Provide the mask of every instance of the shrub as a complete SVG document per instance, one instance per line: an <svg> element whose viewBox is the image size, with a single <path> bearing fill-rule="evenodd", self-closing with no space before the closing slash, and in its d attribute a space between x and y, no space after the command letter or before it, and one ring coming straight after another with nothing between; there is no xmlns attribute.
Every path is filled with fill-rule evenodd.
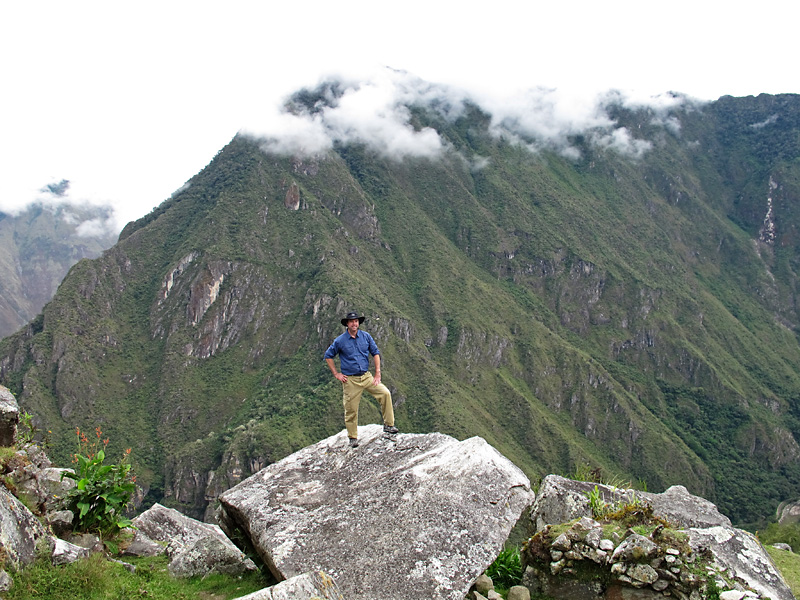
<svg viewBox="0 0 800 600"><path fill-rule="evenodd" d="M123 528L131 526L131 521L123 516L123 511L130 501L135 490L135 478L131 472L131 466L129 462L130 449L126 450L118 464L105 464L105 450L109 439L101 440L102 433L99 427L95 429L96 439L91 441L77 428L78 450L74 455L73 459L76 464L76 473L66 472L61 476L76 480L76 487L69 491L65 500L67 506L75 515L75 530L96 532L104 536L112 536Z"/></svg>

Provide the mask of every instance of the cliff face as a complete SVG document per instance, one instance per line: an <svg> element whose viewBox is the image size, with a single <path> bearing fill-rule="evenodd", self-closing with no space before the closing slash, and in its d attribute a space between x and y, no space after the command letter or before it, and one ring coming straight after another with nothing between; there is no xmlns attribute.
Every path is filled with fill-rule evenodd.
<svg viewBox="0 0 800 600"><path fill-rule="evenodd" d="M259 468L342 429L340 390L320 358L349 309L362 311L384 357L382 376L393 392L398 422L403 431L441 431L461 438L480 434L531 476L589 468L646 481L651 490L678 483L713 500L737 521L768 513L800 483L798 432L800 349L797 342L795 208L799 187L794 138L752 126L777 113L776 125L800 132L800 103L793 97L723 100L707 106L675 108L670 128L657 125L653 114L620 109L614 118L649 142L649 150L635 158L575 140L581 159L527 148L492 135L483 115L473 112L448 120L427 109L414 112L418 127L433 127L450 148L441 158L390 160L354 144L312 157L286 157L264 152L255 141L236 137L183 191L122 232L119 243L97 260L77 263L44 313L26 329L0 342L0 377L53 434L55 453L69 454L73 427L100 424L115 445L132 447L154 498L202 515L208 499ZM379 411L365 400L361 422L375 422Z"/></svg>

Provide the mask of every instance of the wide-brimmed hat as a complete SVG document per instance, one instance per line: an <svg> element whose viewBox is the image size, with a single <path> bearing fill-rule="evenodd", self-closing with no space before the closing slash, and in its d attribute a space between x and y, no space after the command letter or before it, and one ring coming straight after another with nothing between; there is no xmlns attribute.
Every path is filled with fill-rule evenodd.
<svg viewBox="0 0 800 600"><path fill-rule="evenodd" d="M357 312L348 312L346 316L341 320L342 325L346 327L348 321L354 319L358 319L360 324L364 323L365 317L363 316L359 316Z"/></svg>

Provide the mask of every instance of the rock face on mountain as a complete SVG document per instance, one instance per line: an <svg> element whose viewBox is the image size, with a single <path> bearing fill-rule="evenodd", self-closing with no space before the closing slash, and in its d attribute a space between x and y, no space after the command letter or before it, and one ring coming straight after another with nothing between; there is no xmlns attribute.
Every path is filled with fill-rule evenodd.
<svg viewBox="0 0 800 600"><path fill-rule="evenodd" d="M549 474L542 483L530 515L537 533L528 543L522 562L527 564L524 581L529 588L557 599L626 597L633 594L640 599L663 597L666 592L679 598L701 598L706 581L712 581L718 591L740 592L774 600L794 600L794 596L769 556L753 535L731 526L730 520L706 500L690 494L681 486L674 486L660 494L621 489L599 484L575 481ZM627 504L629 513L639 507L652 508L653 523L658 523L647 536L631 530L609 534L603 524L593 519L593 503L619 507ZM573 522L571 527L559 529L560 533L551 533L551 527Z"/></svg>
<svg viewBox="0 0 800 600"><path fill-rule="evenodd" d="M513 525L534 499L527 476L481 438L473 437L461 442L442 434L401 434L386 437L378 424L359 428L360 447L350 449L344 430L267 467L220 496L222 529L242 529L276 577L281 580L312 571L322 571L332 576L348 600L380 598L384 600L463 600L471 585L498 555Z"/></svg>
<svg viewBox="0 0 800 600"><path fill-rule="evenodd" d="M11 446L16 442L17 427L19 420L19 407L15 397L6 387L0 385L0 446Z"/></svg>

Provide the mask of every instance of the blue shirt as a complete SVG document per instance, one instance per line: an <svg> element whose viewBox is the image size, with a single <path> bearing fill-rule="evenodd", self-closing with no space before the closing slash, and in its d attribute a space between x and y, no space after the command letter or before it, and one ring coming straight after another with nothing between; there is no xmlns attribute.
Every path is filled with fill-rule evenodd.
<svg viewBox="0 0 800 600"><path fill-rule="evenodd" d="M340 364L341 372L345 375L356 375L361 374L369 370L369 357L380 354L378 347L370 334L360 330L354 339L347 330L335 339L324 354L324 359L332 359L338 354L340 358Z"/></svg>

